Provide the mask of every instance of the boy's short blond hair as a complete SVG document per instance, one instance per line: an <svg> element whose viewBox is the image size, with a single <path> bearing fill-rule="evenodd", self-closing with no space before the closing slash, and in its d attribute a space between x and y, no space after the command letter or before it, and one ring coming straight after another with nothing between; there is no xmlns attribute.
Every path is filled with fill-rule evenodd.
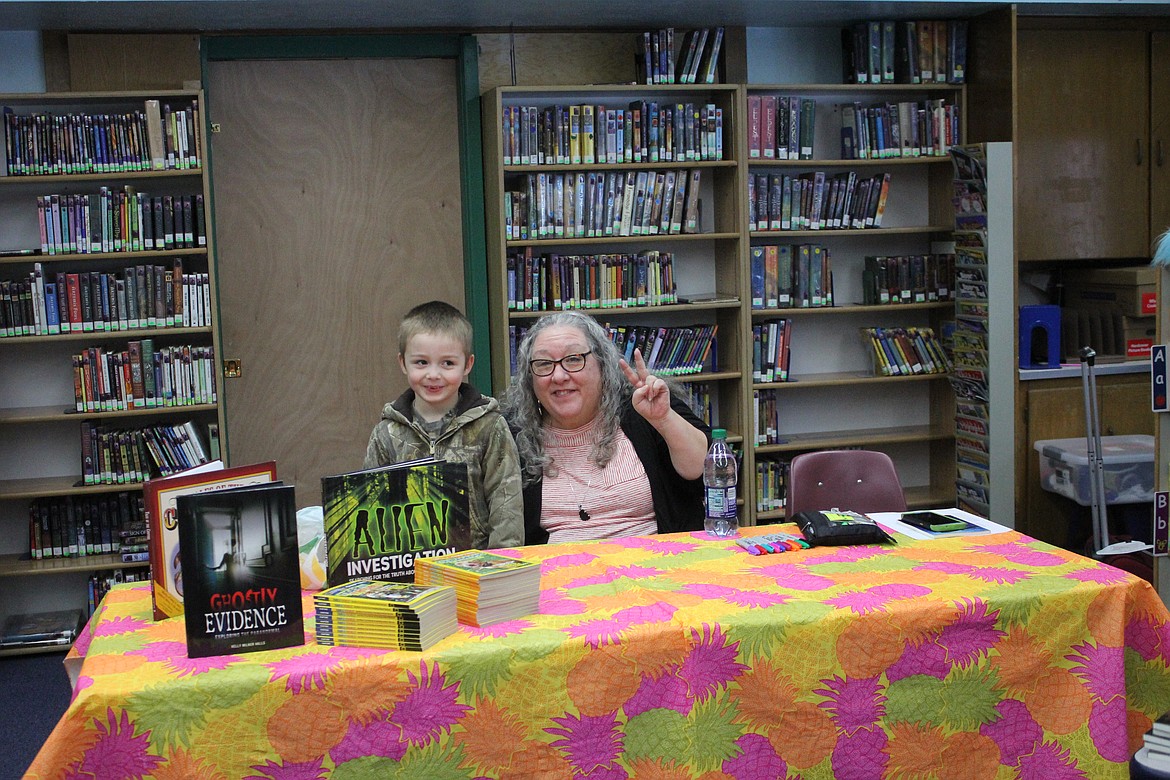
<svg viewBox="0 0 1170 780"><path fill-rule="evenodd" d="M405 355L409 340L413 337L422 333L440 334L453 338L461 343L467 357L473 353L472 341L473 337L471 324L464 314L450 304L439 300L435 300L413 307L401 320L398 333L399 355Z"/></svg>

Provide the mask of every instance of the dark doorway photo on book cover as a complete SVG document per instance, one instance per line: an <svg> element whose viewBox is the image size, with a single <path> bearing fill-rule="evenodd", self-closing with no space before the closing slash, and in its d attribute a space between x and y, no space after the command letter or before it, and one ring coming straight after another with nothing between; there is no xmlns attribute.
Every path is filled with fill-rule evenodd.
<svg viewBox="0 0 1170 780"><path fill-rule="evenodd" d="M465 464L439 461L405 463L324 477L322 481L324 527L327 549L327 583L331 586L358 579L413 581L414 559L469 549L470 543L470 523L467 468Z"/></svg>
<svg viewBox="0 0 1170 780"><path fill-rule="evenodd" d="M294 488L278 482L177 497L180 547L185 584L185 614L189 657L194 657L256 651L298 645L304 642Z"/></svg>

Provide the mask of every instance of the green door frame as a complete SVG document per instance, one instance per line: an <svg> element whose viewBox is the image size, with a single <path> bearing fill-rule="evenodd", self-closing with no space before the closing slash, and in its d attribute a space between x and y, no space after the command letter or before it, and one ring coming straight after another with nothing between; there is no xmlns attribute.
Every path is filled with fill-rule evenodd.
<svg viewBox="0 0 1170 780"><path fill-rule="evenodd" d="M471 380L478 388L491 389L491 357L487 303L487 266L477 41L473 35L308 35L245 36L203 36L200 47L203 84L209 84L208 64L217 61L294 59L439 58L456 60L461 198L465 287L465 312L473 327L473 348L478 358L472 371ZM213 157L208 143L208 166L214 182Z"/></svg>

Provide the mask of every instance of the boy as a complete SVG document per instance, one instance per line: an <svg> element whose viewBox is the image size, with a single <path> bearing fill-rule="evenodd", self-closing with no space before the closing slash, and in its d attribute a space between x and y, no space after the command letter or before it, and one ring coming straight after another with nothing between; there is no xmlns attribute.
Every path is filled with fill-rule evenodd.
<svg viewBox="0 0 1170 780"><path fill-rule="evenodd" d="M400 324L398 338L398 362L410 386L396 401L386 404L369 440L364 465L365 469L431 456L452 462L464 462L468 468L472 545L480 550L523 545L523 512L518 457L514 442L494 398L485 397L466 381L474 363L471 325L461 312L446 302L434 301L411 308Z"/></svg>

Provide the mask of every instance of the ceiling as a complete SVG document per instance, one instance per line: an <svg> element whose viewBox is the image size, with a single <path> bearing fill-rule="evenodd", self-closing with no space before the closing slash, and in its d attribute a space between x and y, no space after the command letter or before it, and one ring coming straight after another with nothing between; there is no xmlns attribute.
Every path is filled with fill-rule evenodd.
<svg viewBox="0 0 1170 780"><path fill-rule="evenodd" d="M0 0L0 30L129 31L157 30L182 31L394 29L431 28L451 30L479 30L561 28L695 27L717 25L759 27L836 26L847 20L969 16L1008 4L989 2L867 2L860 0L572 0L333 0L119 0ZM1021 15L1170 15L1170 0L1095 2L1080 0L1046 0L1017 4Z"/></svg>

